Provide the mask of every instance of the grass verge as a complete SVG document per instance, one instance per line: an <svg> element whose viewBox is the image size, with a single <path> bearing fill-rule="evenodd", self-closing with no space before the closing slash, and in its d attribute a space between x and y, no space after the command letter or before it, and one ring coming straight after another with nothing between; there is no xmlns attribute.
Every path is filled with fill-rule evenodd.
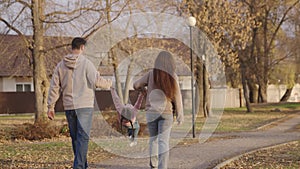
<svg viewBox="0 0 300 169"><path fill-rule="evenodd" d="M19 126L25 123L33 123L34 119L33 115L17 115L13 116L0 116L0 166L7 168L71 168L73 157L72 148L70 138L65 136L60 136L53 139L46 139L38 141L16 140L11 140L11 138L8 134ZM217 125L216 132L233 132L254 130L258 127L280 119L285 118L294 113L300 110L300 104L292 103L285 104L274 104L254 105L254 112L250 113L247 113L245 108L225 109L221 118ZM299 141L296 147L294 144L287 149L281 149L281 151L261 152L262 156L260 159L264 160L263 155L270 154L278 161L284 158L279 154L285 154L289 160L285 161L299 160L300 155L299 152ZM106 151L91 141L89 149L89 161L91 164L100 162L106 159L114 156ZM205 121L205 119L199 115L196 120L196 132L200 132ZM66 124L65 117L63 113L56 114L56 120L57 124ZM190 139L183 139L181 145L197 143L197 141ZM250 163L257 165L255 160L250 160ZM298 126L294 129L299 131L300 127ZM273 168L272 167L264 167L257 168ZM241 158L240 162L245 163ZM252 164L246 164L250 166Z"/></svg>

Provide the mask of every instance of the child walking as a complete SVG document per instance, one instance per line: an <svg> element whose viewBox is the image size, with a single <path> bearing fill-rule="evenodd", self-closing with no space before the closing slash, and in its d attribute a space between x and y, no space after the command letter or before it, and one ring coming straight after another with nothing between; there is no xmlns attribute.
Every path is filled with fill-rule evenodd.
<svg viewBox="0 0 300 169"><path fill-rule="evenodd" d="M114 104L117 111L118 112L121 125L127 128L127 133L131 140L130 146L133 146L137 144L136 138L137 138L140 127L140 126L136 117L139 109L140 109L144 95L144 92L140 92L134 106L131 104L122 104L122 103L114 88L111 87L111 93Z"/></svg>

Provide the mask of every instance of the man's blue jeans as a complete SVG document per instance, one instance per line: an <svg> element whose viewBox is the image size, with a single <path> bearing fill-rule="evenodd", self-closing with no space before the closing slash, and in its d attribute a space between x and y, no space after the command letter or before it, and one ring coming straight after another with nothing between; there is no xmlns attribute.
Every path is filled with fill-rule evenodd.
<svg viewBox="0 0 300 169"><path fill-rule="evenodd" d="M87 156L89 139L92 122L93 108L79 108L81 109L70 110L66 110L65 114L67 119L70 132L70 134L72 141L72 146L74 155L74 159L73 168L76 169L85 169L88 167L87 162Z"/></svg>

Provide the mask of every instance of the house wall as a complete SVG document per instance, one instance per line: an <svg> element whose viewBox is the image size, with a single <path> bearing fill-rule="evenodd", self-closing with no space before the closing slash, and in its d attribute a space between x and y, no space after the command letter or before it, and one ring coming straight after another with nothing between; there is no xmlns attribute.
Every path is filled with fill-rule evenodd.
<svg viewBox="0 0 300 169"><path fill-rule="evenodd" d="M3 86L3 90L1 91L6 92L15 92L16 90L16 78L11 78L5 77L1 80L3 80L2 82Z"/></svg>
<svg viewBox="0 0 300 169"><path fill-rule="evenodd" d="M4 78L0 77L0 91L3 91L3 79Z"/></svg>
<svg viewBox="0 0 300 169"><path fill-rule="evenodd" d="M19 84L30 84L31 88L31 91L34 91L33 81L32 78L24 77L11 77L13 78L7 77L4 77L0 78L0 92L16 92L16 85Z"/></svg>

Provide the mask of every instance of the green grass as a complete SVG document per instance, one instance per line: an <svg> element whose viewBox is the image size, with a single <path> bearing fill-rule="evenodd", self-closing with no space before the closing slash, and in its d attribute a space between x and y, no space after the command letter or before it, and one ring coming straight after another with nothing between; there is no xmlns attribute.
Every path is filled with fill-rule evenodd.
<svg viewBox="0 0 300 169"><path fill-rule="evenodd" d="M9 168L11 167L16 168L21 167L36 168L46 168L52 166L60 168L68 168L64 166L71 166L73 155L70 138L66 138L63 140L56 140L33 142L22 141L18 142L5 141L1 143L1 138L0 141L0 165ZM247 113L245 107L241 108L225 108L220 120L215 125L217 126L215 132L223 132L246 131L252 130L269 123L288 116L300 110L300 104L292 103L288 103L284 104L275 104L253 105L254 111L253 113ZM34 119L33 114L25 115L18 115L0 116L0 128L5 132L12 126L15 124L21 124L25 122L33 122ZM112 156L111 154L105 151L98 145L91 141L89 147L89 161L96 163ZM196 132L200 132L206 120L200 113L196 119ZM58 122L65 119L64 113L57 113L55 118ZM300 156L299 151L290 151L287 153L291 153L291 156ZM188 118L186 120L191 122L191 114L187 109L186 114ZM183 128L188 127L188 124L184 124ZM281 111L272 111L278 109ZM300 128L298 125L296 128ZM181 128L177 129L181 131Z"/></svg>
<svg viewBox="0 0 300 169"><path fill-rule="evenodd" d="M253 130L258 128L271 122L278 120L296 112L300 110L300 103L281 103L279 104L269 104L253 105L254 112L249 113L245 107L239 108L225 108L222 115L220 120L217 125L216 132L225 132L246 131ZM198 116L196 123L196 129L199 133L205 121L205 117Z"/></svg>

